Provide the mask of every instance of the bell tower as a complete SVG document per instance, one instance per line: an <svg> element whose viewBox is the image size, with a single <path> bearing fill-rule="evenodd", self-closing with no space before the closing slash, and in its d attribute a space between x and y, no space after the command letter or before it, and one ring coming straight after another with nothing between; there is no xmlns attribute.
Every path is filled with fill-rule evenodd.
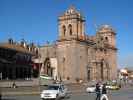
<svg viewBox="0 0 133 100"><path fill-rule="evenodd" d="M59 25L58 23L59 36L59 40L64 40L79 39L84 39L85 35L84 28L85 21L84 19L78 11L72 6L63 14L64 15L59 16L58 21Z"/></svg>
<svg viewBox="0 0 133 100"><path fill-rule="evenodd" d="M107 44L108 44L113 47L115 48L116 46L116 38L115 40L116 34L112 27L108 25L102 25L97 33L97 34L100 38L100 41L102 41Z"/></svg>
<svg viewBox="0 0 133 100"><path fill-rule="evenodd" d="M104 72L106 72L103 74L107 75L108 79L111 79L112 80L117 78L117 55L116 40L116 33L112 27L108 25L102 25L99 29L96 35L97 35L97 44L101 44L97 46L99 46L101 50L99 51L102 53L99 53L104 60L105 64L104 62L101 66L101 69L104 68ZM102 65L103 65L105 66L102 67ZM102 69L101 72L102 74Z"/></svg>

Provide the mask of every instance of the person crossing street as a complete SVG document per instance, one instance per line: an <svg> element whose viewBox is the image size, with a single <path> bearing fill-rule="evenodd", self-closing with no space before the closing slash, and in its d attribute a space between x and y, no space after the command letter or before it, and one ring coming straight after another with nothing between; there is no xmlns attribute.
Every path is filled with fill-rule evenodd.
<svg viewBox="0 0 133 100"><path fill-rule="evenodd" d="M102 96L101 94L100 100L108 100L107 93L106 84L104 83L102 87Z"/></svg>
<svg viewBox="0 0 133 100"><path fill-rule="evenodd" d="M98 82L96 85L96 91L95 89L96 92L96 96L97 94L96 99L96 100L100 100L101 95L100 84Z"/></svg>

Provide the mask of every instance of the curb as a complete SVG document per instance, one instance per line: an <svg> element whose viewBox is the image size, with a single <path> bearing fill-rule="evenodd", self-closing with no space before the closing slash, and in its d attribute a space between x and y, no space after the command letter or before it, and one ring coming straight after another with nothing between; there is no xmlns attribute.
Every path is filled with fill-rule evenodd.
<svg viewBox="0 0 133 100"><path fill-rule="evenodd" d="M2 94L3 96L16 95L37 95L41 93L39 92L3 92Z"/></svg>

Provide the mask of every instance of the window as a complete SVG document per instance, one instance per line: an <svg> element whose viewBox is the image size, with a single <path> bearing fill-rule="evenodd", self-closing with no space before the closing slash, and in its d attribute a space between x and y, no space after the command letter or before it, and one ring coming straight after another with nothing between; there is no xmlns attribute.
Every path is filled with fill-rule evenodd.
<svg viewBox="0 0 133 100"><path fill-rule="evenodd" d="M104 54L107 54L107 50L104 50Z"/></svg>
<svg viewBox="0 0 133 100"><path fill-rule="evenodd" d="M108 37L105 37L105 40L108 41Z"/></svg>
<svg viewBox="0 0 133 100"><path fill-rule="evenodd" d="M68 27L69 33L71 36L72 34L72 25L70 23Z"/></svg>
<svg viewBox="0 0 133 100"><path fill-rule="evenodd" d="M100 51L103 52L103 50L104 49L100 48Z"/></svg>
<svg viewBox="0 0 133 100"><path fill-rule="evenodd" d="M64 37L66 33L66 29L65 25L63 25L62 30Z"/></svg>

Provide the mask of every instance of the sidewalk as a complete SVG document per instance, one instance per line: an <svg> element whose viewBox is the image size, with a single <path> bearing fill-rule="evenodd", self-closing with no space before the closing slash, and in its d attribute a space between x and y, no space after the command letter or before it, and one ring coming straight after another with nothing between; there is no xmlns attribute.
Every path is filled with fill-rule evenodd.
<svg viewBox="0 0 133 100"><path fill-rule="evenodd" d="M19 92L21 91L17 92L18 91L14 92L2 92L2 96L6 96L17 95L15 96L20 95L39 95L41 93L36 91L37 92L33 91L35 92Z"/></svg>
<svg viewBox="0 0 133 100"><path fill-rule="evenodd" d="M38 86L30 87L32 86L28 87L24 87L12 88L1 88L2 94L3 95L7 95L5 96L12 95L40 95L41 91L46 87L42 86L40 87ZM69 84L65 86L69 89L67 90L71 92L70 93L74 94L75 93L84 93L86 90L86 86L79 84ZM133 87L129 86L125 86L120 89L121 90L125 90L132 89L133 91Z"/></svg>
<svg viewBox="0 0 133 100"><path fill-rule="evenodd" d="M39 87L40 86L35 86L33 87L25 87L11 88L1 88L2 94L3 95L39 95L44 88L43 86ZM80 93L85 92L85 87L84 86L79 84L77 85L74 84L70 85L71 84L65 86L69 89L67 90L71 92L69 93Z"/></svg>
<svg viewBox="0 0 133 100"><path fill-rule="evenodd" d="M32 87L25 87L11 88L1 88L2 95L27 95L40 94L40 87L36 86Z"/></svg>
<svg viewBox="0 0 133 100"><path fill-rule="evenodd" d="M30 80L0 80L0 88L7 88L8 86L8 88L12 87L13 83L15 82L16 85L20 87L23 86L23 87L26 86L32 86L39 85L39 79L37 78L33 78Z"/></svg>

